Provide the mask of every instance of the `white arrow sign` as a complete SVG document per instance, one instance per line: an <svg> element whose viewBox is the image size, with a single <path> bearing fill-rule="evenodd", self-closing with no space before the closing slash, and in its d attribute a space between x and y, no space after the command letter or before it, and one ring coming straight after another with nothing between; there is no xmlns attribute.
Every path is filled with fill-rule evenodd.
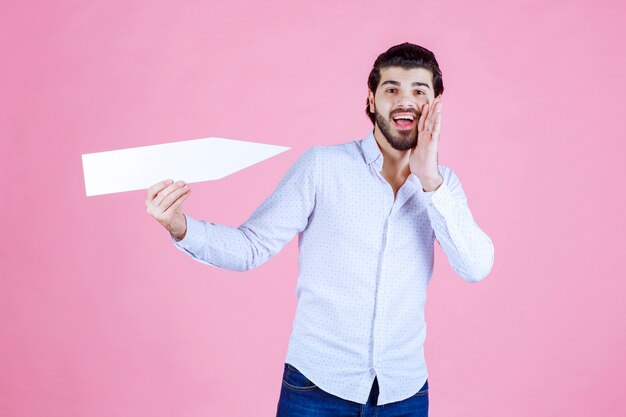
<svg viewBox="0 0 626 417"><path fill-rule="evenodd" d="M83 154L82 158L86 195L90 196L144 189L164 179L183 180L188 183L219 179L262 161L290 149L288 147L221 138L211 137L207 138L102 152Z"/></svg>

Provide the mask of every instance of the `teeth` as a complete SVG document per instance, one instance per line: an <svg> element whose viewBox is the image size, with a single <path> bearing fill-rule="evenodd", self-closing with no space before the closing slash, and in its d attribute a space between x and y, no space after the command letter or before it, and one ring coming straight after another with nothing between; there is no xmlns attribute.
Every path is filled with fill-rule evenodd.
<svg viewBox="0 0 626 417"><path fill-rule="evenodd" d="M394 118L394 120L403 119L409 120L412 121L414 120L413 116L407 116L409 115L404 116L405 115L401 116L398 116Z"/></svg>

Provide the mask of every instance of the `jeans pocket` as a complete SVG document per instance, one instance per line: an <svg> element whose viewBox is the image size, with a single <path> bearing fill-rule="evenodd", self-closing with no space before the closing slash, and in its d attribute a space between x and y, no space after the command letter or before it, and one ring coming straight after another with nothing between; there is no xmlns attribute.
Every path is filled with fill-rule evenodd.
<svg viewBox="0 0 626 417"><path fill-rule="evenodd" d="M284 369L284 371L282 383L288 388L298 391L309 391L317 388L317 386L305 376L297 369L291 365L286 363Z"/></svg>
<svg viewBox="0 0 626 417"><path fill-rule="evenodd" d="M428 380L426 380L424 384L420 390L415 394L414 393L414 397L423 396L428 394Z"/></svg>

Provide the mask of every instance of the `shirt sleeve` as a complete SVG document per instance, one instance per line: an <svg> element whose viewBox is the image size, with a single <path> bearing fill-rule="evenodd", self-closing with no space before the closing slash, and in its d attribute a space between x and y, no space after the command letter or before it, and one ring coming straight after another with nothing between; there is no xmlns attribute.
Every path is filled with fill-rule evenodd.
<svg viewBox="0 0 626 417"><path fill-rule="evenodd" d="M247 221L238 227L227 226L196 219L187 215L187 231L182 241L170 236L175 246L201 263L231 270L244 271L257 267L280 251L296 234L304 230L308 224L308 220L314 208L316 192L316 148L310 148L299 157L279 183L274 191L253 213Z"/></svg>
<svg viewBox="0 0 626 417"><path fill-rule="evenodd" d="M439 243L446 254L451 266L455 272L468 282L478 282L488 275L491 270L494 260L494 247L490 238L479 227L474 220L467 203L467 199L460 182L454 171L449 168L440 166L440 168L444 181L436 191L424 193L430 195L430 200L427 206L430 221L436 237Z"/></svg>

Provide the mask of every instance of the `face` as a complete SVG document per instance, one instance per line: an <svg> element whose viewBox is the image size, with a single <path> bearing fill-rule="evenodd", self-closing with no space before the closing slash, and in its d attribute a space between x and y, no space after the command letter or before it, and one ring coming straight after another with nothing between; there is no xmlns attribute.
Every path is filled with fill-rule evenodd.
<svg viewBox="0 0 626 417"><path fill-rule="evenodd" d="M375 113L376 127L394 149L401 150L407 150L416 146L418 134L417 124L421 114L420 110L425 103L431 103L434 99L433 79L431 71L422 68L406 69L398 67L382 68L380 81L375 95L369 91L370 112Z"/></svg>

